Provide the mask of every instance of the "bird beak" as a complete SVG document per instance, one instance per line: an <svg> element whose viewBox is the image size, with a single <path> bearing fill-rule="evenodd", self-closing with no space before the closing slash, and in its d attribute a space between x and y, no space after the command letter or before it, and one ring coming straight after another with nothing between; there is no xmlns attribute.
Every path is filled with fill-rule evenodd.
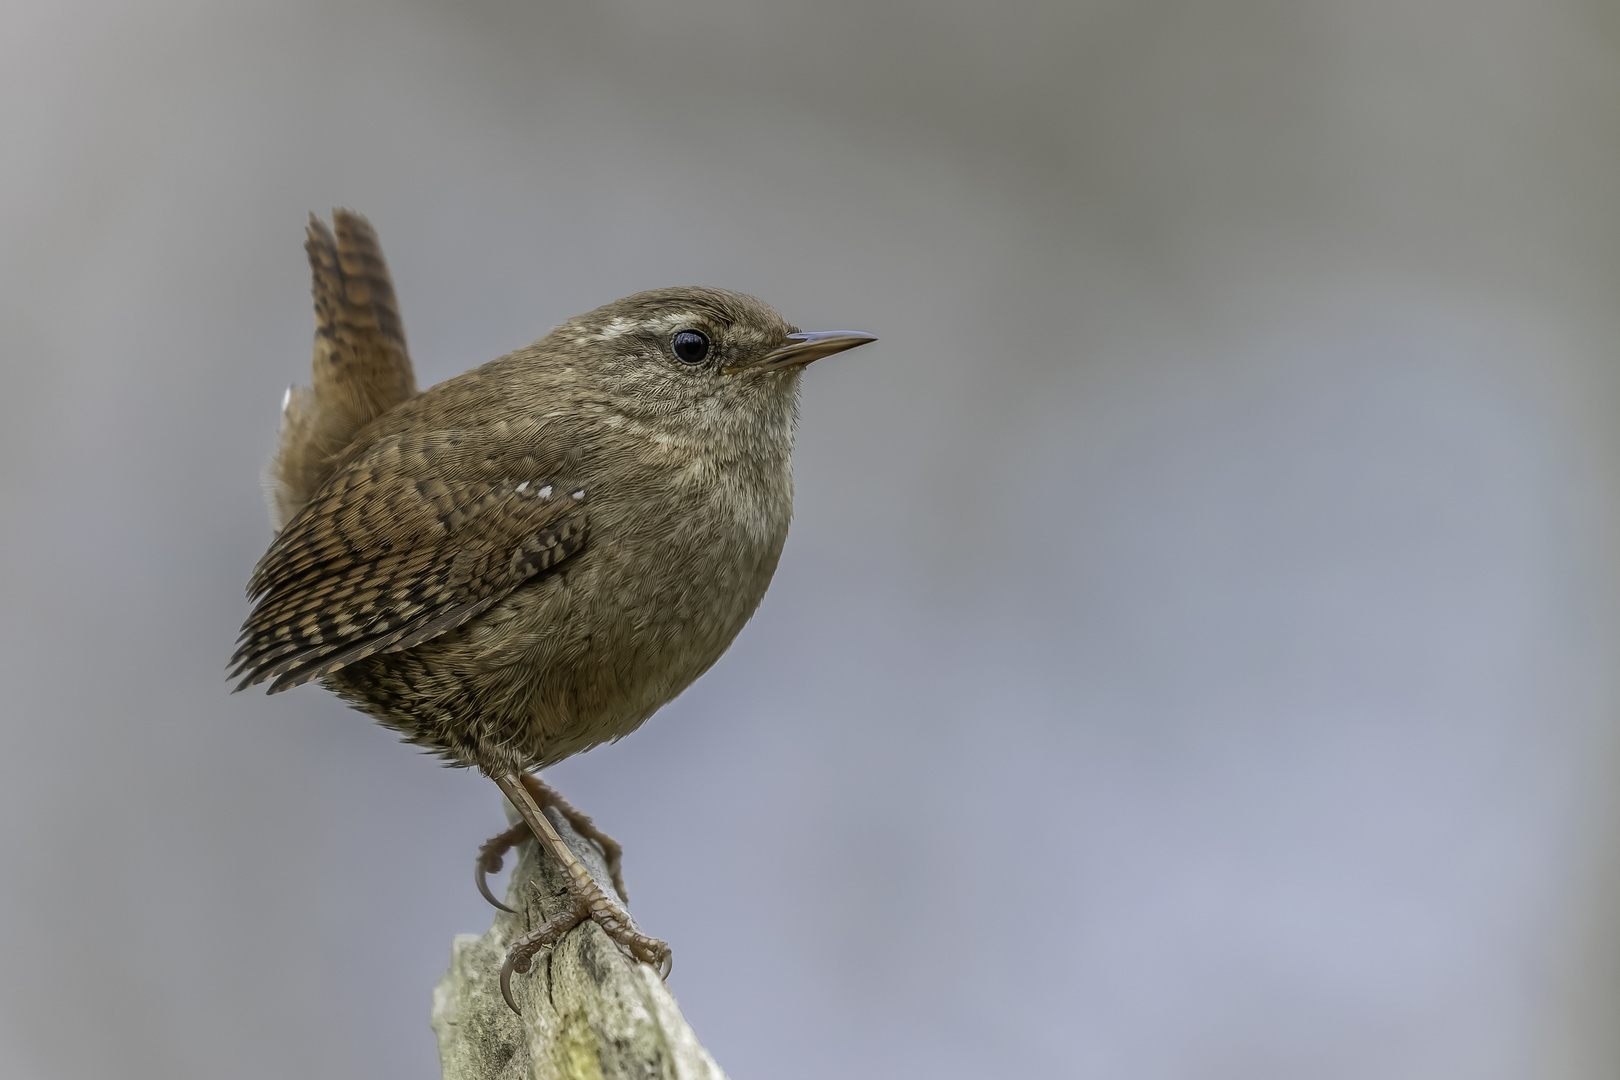
<svg viewBox="0 0 1620 1080"><path fill-rule="evenodd" d="M792 367L802 367L818 359L878 340L875 335L854 331L829 331L825 332L795 333L787 335L787 343L773 350L754 362L742 366L726 369L727 373L739 371L772 371Z"/></svg>

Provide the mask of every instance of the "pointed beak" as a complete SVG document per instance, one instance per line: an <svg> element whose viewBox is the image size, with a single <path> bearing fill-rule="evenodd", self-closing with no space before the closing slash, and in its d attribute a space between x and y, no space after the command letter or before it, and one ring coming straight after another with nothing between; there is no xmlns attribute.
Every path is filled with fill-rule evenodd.
<svg viewBox="0 0 1620 1080"><path fill-rule="evenodd" d="M728 372L742 371L770 371L806 365L818 359L878 340L875 335L854 331L830 331L788 334L786 343L766 354L757 361L737 368L727 368Z"/></svg>

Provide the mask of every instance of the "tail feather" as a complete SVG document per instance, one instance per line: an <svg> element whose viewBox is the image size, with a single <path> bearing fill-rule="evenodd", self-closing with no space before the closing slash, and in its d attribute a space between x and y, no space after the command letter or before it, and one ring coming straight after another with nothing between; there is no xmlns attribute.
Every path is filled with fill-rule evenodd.
<svg viewBox="0 0 1620 1080"><path fill-rule="evenodd" d="M331 473L335 460L366 424L416 393L415 381L391 278L374 230L363 215L335 208L332 230L312 214L305 244L312 272L316 322L311 387L291 387L284 402L278 449L267 468L266 483L272 523L279 532Z"/></svg>

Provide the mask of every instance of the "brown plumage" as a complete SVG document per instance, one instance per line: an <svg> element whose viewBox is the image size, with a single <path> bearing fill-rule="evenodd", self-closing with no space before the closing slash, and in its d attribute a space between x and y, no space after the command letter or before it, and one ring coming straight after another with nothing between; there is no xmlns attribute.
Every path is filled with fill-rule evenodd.
<svg viewBox="0 0 1620 1080"><path fill-rule="evenodd" d="M335 233L312 214L306 232L306 249L312 272L316 328L311 387L290 387L284 403L278 450L267 468L266 479L273 527L279 529L292 519L331 472L335 458L369 422L417 392L391 278L374 230L363 216L340 209L334 211Z"/></svg>
<svg viewBox="0 0 1620 1080"><path fill-rule="evenodd" d="M291 393L270 478L279 534L254 572L248 589L255 602L233 660L242 688L269 680L271 693L318 679L357 707L456 764L476 767L497 780L553 854L566 862L520 782L525 773L630 732L715 662L756 608L774 571L792 512L791 454L800 372L809 361L873 339L853 332L800 334L761 300L722 290L689 286L637 294L570 320L530 346L416 394L393 291L374 233L359 215L337 211L335 238L312 219L308 242L318 317L313 388ZM587 878L579 882L580 907L641 959L667 959L667 948L635 932ZM526 970L528 954L514 947L513 970Z"/></svg>

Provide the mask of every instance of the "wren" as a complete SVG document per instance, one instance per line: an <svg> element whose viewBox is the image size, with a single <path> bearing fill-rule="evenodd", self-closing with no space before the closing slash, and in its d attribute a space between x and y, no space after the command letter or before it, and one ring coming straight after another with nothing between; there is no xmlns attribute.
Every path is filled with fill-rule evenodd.
<svg viewBox="0 0 1620 1080"><path fill-rule="evenodd" d="M514 943L502 971L502 991L513 1008L509 976L586 917L595 920L631 956L669 971L669 947L635 929L624 910L617 847L532 773L633 731L716 662L757 608L776 568L793 510L792 453L800 376L809 362L875 340L859 332L801 333L759 299L714 287L675 287L638 293L569 320L533 344L417 393L392 283L375 232L362 216L336 209L332 231L312 215L307 234L316 316L312 386L290 389L266 482L276 536L250 578L251 609L233 659L240 689L268 681L271 694L316 680L412 743L492 778L518 810L524 824L486 844L478 860L478 887L495 903L483 878L527 829L568 872L574 906ZM597 886L540 810L551 803L608 851L618 899Z"/></svg>

